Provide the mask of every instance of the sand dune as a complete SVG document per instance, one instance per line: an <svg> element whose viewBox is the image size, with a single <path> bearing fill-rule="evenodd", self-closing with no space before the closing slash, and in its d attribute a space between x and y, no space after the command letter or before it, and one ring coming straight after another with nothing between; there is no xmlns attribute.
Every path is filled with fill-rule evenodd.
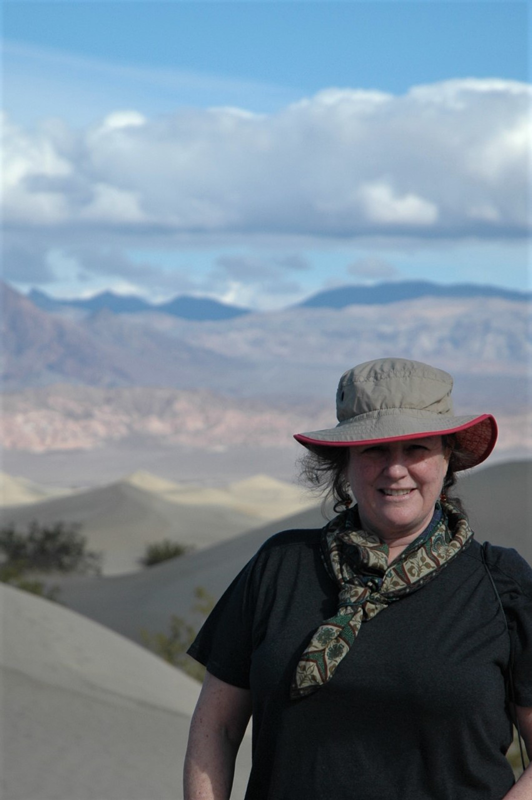
<svg viewBox="0 0 532 800"><path fill-rule="evenodd" d="M168 539L196 548L204 547L247 530L260 523L257 518L226 506L194 506L169 502L158 495L122 481L107 486L62 497L21 506L12 506L1 511L2 522L14 522L23 528L34 519L46 525L61 520L67 523L79 523L89 549L104 553L103 573L109 575L126 573L139 569L138 559L143 555L146 544Z"/></svg>
<svg viewBox="0 0 532 800"><path fill-rule="evenodd" d="M458 486L457 492L464 500L472 526L479 540L486 540L499 545L514 548L532 565L532 461L526 460L498 464L475 471L463 477Z"/></svg>
<svg viewBox="0 0 532 800"><path fill-rule="evenodd" d="M54 488L42 486L26 479L22 477L14 477L4 472L0 472L0 507L4 507L16 505L35 503L51 497L56 497L71 493L71 489Z"/></svg>
<svg viewBox="0 0 532 800"><path fill-rule="evenodd" d="M223 506L263 520L281 519L316 504L316 500L301 487L278 480L267 475L257 475L220 487L193 486L173 484L169 481L157 478L149 473L137 472L125 480L149 491L156 491L166 500L184 505Z"/></svg>
<svg viewBox="0 0 532 800"><path fill-rule="evenodd" d="M2 692L2 800L178 800L182 799L181 774L191 712L199 691L199 684L132 642L58 605L0 584L0 606L2 617L2 647L0 651L0 673ZM245 742L237 769L236 796L242 796L249 765L249 742Z"/></svg>
<svg viewBox="0 0 532 800"><path fill-rule="evenodd" d="M104 553L103 571L105 575L123 574L140 569L138 559L142 556L147 544L167 539L195 548L206 547L258 526L266 520L283 518L316 502L299 487L261 475L217 488L181 485L144 471L137 471L120 481L97 488L53 498L44 498L28 491L24 495L22 481L5 475L5 487L9 485L12 499L18 498L18 505L11 504L0 510L1 522L14 522L22 528L34 519L46 525L59 521L80 524L89 549Z"/></svg>
<svg viewBox="0 0 532 800"><path fill-rule="evenodd" d="M166 479L145 470L139 469L123 478L123 482L144 490L164 495L172 493L180 490L184 488L177 483Z"/></svg>
<svg viewBox="0 0 532 800"><path fill-rule="evenodd" d="M170 711L191 715L198 692L198 684L186 675L127 639L57 603L47 601L0 583L0 605L2 617L2 645L0 663L3 669L20 673L32 680L95 698L105 699L108 694Z"/></svg>

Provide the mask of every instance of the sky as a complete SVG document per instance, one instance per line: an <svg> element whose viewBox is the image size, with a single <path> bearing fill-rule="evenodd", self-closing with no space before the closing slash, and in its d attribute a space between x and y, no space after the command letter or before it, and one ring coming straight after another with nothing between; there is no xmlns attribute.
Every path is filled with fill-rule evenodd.
<svg viewBox="0 0 532 800"><path fill-rule="evenodd" d="M123 0L116 2L6 0L3 5L3 74L4 138L3 269L5 279L24 292L34 287L60 297L87 296L106 289L159 301L181 294L201 295L264 311L289 306L325 288L356 283L422 279L444 282L478 282L525 290L530 288L530 57L528 4L517 0L380 1L202 2Z"/></svg>

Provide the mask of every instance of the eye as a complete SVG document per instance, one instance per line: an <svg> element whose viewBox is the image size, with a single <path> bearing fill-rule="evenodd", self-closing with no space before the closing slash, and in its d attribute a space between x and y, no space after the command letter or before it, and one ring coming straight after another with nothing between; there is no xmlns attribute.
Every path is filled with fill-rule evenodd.
<svg viewBox="0 0 532 800"><path fill-rule="evenodd" d="M414 443L408 446L408 450L413 452L418 451L429 451L430 448L428 446L418 443Z"/></svg>
<svg viewBox="0 0 532 800"><path fill-rule="evenodd" d="M383 446L377 445L374 445L363 448L361 452L365 454L379 454L383 452L384 450Z"/></svg>

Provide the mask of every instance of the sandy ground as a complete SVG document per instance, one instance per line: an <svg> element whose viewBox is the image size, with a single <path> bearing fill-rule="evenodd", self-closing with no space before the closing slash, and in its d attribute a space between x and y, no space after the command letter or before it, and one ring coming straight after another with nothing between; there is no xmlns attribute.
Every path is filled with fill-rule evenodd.
<svg viewBox="0 0 532 800"><path fill-rule="evenodd" d="M181 775L191 715L199 692L199 685L136 643L63 606L0 584L0 696L2 724L0 732L1 800L181 800ZM182 539L186 530L210 532L201 542L205 546L260 525L265 519L309 504L294 486L260 476L213 488L179 484L146 472L136 472L117 483L89 490L60 493L24 479L3 476L4 501L15 500L17 504L4 506L6 513L19 512L18 521L37 519L43 522L75 517L95 532L90 544L99 544L137 570L130 576L142 579L157 577L152 571L141 571L135 561L139 540L145 541L147 531L159 541L171 521ZM233 798L243 798L250 767L250 736L246 737L238 759ZM140 631L144 616L129 598L124 608L116 594L109 603L122 609L134 629ZM114 586L101 579L86 579L91 588ZM238 558L244 552L237 542ZM170 591L176 596L175 581ZM191 580L190 595L196 585ZM214 573L221 565L213 563Z"/></svg>
<svg viewBox="0 0 532 800"><path fill-rule="evenodd" d="M180 800L182 767L191 714L199 691L199 684L142 648L105 628L63 607L4 585L0 585L1 641L0 653L2 790L2 800ZM235 798L243 797L249 766L249 738L246 738L239 761L235 786Z"/></svg>

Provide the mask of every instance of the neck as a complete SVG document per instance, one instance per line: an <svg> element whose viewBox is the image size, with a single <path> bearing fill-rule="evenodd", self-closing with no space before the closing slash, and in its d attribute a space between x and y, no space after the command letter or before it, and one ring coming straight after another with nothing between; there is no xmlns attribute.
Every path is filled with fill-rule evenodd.
<svg viewBox="0 0 532 800"><path fill-rule="evenodd" d="M402 544L396 543L388 546L388 562L389 564L396 560L401 554L408 546L411 542L401 543Z"/></svg>
<svg viewBox="0 0 532 800"><path fill-rule="evenodd" d="M412 543L421 534L425 532L431 523L434 517L434 508L420 525L416 526L413 530L395 529L377 529L368 524L359 512L359 517L361 525L364 530L377 536L383 544L387 545L391 554L395 557Z"/></svg>
<svg viewBox="0 0 532 800"><path fill-rule="evenodd" d="M387 545L391 551L399 548L403 549L413 542L426 527L426 526L420 529L420 530L410 534L392 536L377 534L383 543Z"/></svg>

